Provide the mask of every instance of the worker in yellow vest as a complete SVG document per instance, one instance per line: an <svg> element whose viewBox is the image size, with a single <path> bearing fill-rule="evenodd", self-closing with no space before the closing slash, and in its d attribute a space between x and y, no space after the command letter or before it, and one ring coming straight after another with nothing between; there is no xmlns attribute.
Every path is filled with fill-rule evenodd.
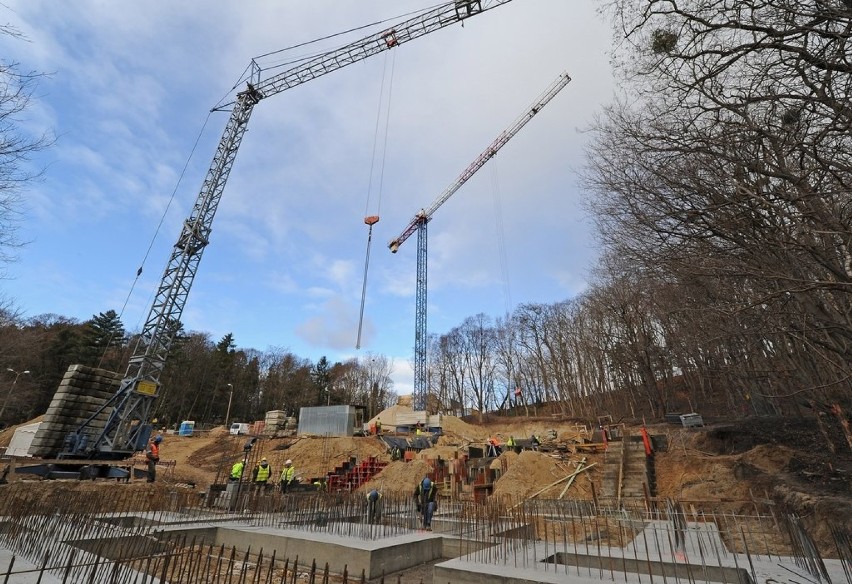
<svg viewBox="0 0 852 584"><path fill-rule="evenodd" d="M253 471L253 482L258 489L267 489L269 479L272 475L272 469L268 462L267 458L263 457L257 466L256 465Z"/></svg>
<svg viewBox="0 0 852 584"><path fill-rule="evenodd" d="M282 494L287 492L288 488L295 482L295 470L292 463L292 460L288 459L284 462L284 467L280 476L279 485Z"/></svg>
<svg viewBox="0 0 852 584"><path fill-rule="evenodd" d="M242 460L237 460L233 465L231 469L230 478L229 476L230 481L237 482L241 480L243 473L244 468L244 464Z"/></svg>

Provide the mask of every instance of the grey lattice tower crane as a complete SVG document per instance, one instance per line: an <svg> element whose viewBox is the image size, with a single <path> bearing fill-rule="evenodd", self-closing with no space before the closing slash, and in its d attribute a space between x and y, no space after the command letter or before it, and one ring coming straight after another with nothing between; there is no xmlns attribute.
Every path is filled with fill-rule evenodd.
<svg viewBox="0 0 852 584"><path fill-rule="evenodd" d="M552 99L571 81L570 77L564 72L549 86L529 108L493 141L429 207L418 212L398 237L390 241L388 247L395 254L403 243L417 230L417 261L415 328L414 387L414 408L418 410L426 409L427 377L426 366L427 342L427 225L436 211L516 134Z"/></svg>
<svg viewBox="0 0 852 584"><path fill-rule="evenodd" d="M304 61L292 68L268 77L254 60L251 64L251 80L233 103L229 119L190 215L185 221L161 280L154 300L122 382L113 398L67 438L64 451L58 456L71 459L121 460L144 448L151 431L149 416L160 387L159 380L203 252L210 240L212 222L254 106L263 99L504 4L512 0L456 0L431 9L381 32ZM104 412L111 412L102 430L93 421Z"/></svg>

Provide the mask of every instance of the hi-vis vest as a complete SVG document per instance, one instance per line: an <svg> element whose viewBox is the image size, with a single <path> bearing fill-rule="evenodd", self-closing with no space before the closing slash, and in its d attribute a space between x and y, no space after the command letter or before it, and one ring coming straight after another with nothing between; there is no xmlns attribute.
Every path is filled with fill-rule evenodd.
<svg viewBox="0 0 852 584"><path fill-rule="evenodd" d="M265 482L269 479L271 468L268 464L265 466L261 464L257 468L256 482Z"/></svg>
<svg viewBox="0 0 852 584"><path fill-rule="evenodd" d="M231 478L235 480L239 480L243 474L243 470L244 466L242 462L236 462L232 467L231 474Z"/></svg>
<svg viewBox="0 0 852 584"><path fill-rule="evenodd" d="M285 482L290 482L294 479L295 470L293 466L283 468L280 478L280 481Z"/></svg>

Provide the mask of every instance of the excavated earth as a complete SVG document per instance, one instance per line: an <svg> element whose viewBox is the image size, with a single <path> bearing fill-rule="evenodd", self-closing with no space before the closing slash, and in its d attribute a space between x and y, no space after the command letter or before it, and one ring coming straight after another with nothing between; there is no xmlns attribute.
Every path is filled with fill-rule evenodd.
<svg viewBox="0 0 852 584"><path fill-rule="evenodd" d="M714 423L702 428L686 429L670 425L649 425L648 430L667 446L655 456L658 497L699 501L711 509L715 502L738 502L740 512L752 512L754 502L771 502L780 512L794 512L801 516L821 544L829 545L828 523L844 527L852 524L852 449L842 441L829 441L814 420L803 418L757 418L734 422ZM556 439L545 443L553 449L549 452L506 452L492 464L502 472L494 485L494 496L554 498L560 496L564 483L545 488L574 471L581 459L596 466L580 474L564 497L591 500L594 487L599 494L605 454L571 451L583 437L576 421L547 418L515 418L490 420L485 424L470 423L450 416L444 416L444 432L433 449L424 450L420 457L452 459L466 452L469 445L480 446L491 435L505 441L509 436L550 435L555 430ZM294 436L258 440L250 453L250 464L262 457L268 458L277 475L285 459L291 459L303 481L318 477L354 456L359 461L372 457L389 464L362 489L377 486L387 492L411 492L430 466L422 459L392 462L383 442L375 437L320 437ZM223 428L186 437L167 434L161 448L162 459L170 462L155 485L134 483L125 487L155 492L179 486L203 492L210 484L224 482L232 463L243 458L246 437L229 436ZM42 481L34 485L47 499L80 490L88 492L117 488L115 482ZM0 447L8 444L15 427L0 433Z"/></svg>

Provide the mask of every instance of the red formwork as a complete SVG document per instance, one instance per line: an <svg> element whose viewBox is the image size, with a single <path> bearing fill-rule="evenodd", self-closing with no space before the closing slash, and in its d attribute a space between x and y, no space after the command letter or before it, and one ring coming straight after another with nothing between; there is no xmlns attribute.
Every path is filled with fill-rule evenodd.
<svg viewBox="0 0 852 584"><path fill-rule="evenodd" d="M388 464L378 460L374 457L369 457L359 463L355 463L353 459L349 462L339 466L327 475L327 487L329 492L354 491L369 480Z"/></svg>

